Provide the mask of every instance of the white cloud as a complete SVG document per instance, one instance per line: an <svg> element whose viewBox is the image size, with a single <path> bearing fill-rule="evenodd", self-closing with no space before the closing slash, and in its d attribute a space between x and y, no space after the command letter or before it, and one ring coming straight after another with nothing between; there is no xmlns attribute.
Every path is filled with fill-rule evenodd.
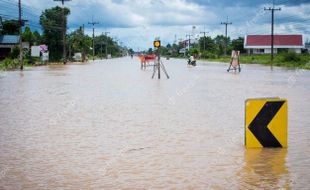
<svg viewBox="0 0 310 190"><path fill-rule="evenodd" d="M224 26L219 23L225 20L227 15L233 24L228 27L228 34L233 38L247 34L268 34L270 31L270 11L263 11L263 7L268 7L271 5L263 4L255 4L220 6L209 3L200 4L186 0L86 0L74 0L65 3L71 10L71 14L69 18L69 27L76 27L85 24L88 29L88 33L91 34L91 26L87 24L93 17L95 21L99 21L101 25L97 25L96 34L102 33L106 27L112 35L116 36L127 45L136 49L146 49L152 46L152 40L159 35L164 43L172 43L175 39L175 34L178 39L184 39L186 34L190 34L193 25L197 26L196 33L203 31L203 26L206 26L206 30L209 31L209 35L213 36L224 34ZM305 4L291 5L278 5L283 9L276 12L276 17L275 33L293 33L304 34L306 38L310 38L309 32L310 4ZM23 2L36 10L41 10L62 4L48 0L28 0ZM301 22L307 18L308 22Z"/></svg>

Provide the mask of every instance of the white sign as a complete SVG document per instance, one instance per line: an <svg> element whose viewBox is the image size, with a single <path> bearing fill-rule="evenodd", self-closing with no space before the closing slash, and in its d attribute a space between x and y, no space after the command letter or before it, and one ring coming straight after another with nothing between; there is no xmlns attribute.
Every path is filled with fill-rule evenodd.
<svg viewBox="0 0 310 190"><path fill-rule="evenodd" d="M74 58L75 61L82 61L82 53L75 53L73 58Z"/></svg>
<svg viewBox="0 0 310 190"><path fill-rule="evenodd" d="M46 52L42 53L42 61L44 62L49 60L49 52Z"/></svg>
<svg viewBox="0 0 310 190"><path fill-rule="evenodd" d="M48 47L47 46L43 44L43 45L36 46L32 46L31 49L31 56L36 57L40 57L41 53L40 55L40 52L43 53L48 51Z"/></svg>
<svg viewBox="0 0 310 190"><path fill-rule="evenodd" d="M34 57L40 57L40 47L38 46L32 46L31 49L31 56Z"/></svg>

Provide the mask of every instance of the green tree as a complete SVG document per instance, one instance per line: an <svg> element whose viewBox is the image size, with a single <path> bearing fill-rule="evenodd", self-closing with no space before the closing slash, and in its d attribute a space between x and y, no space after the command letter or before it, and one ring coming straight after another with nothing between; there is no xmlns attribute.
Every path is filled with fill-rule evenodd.
<svg viewBox="0 0 310 190"><path fill-rule="evenodd" d="M91 37L84 35L83 29L80 26L80 28L73 32L69 35L69 40L68 40L70 52L71 55L75 53L82 53L84 58L86 54L90 53L90 49L92 41Z"/></svg>
<svg viewBox="0 0 310 190"><path fill-rule="evenodd" d="M70 11L68 8L64 8L64 11L61 7L57 6L50 9L46 9L42 14L40 17L40 23L43 29L42 42L48 46L50 53L50 58L51 60L55 60L57 61L61 59L63 50L62 28L63 22L63 12L65 16L65 22L64 24L66 29L67 27L67 18L70 13Z"/></svg>
<svg viewBox="0 0 310 190"><path fill-rule="evenodd" d="M29 42L31 45L33 43L34 39L33 33L31 31L29 27L25 27L25 29L22 35L23 42L24 41Z"/></svg>
<svg viewBox="0 0 310 190"><path fill-rule="evenodd" d="M26 26L24 32L22 34L22 40L25 42L29 42L30 46L34 45L34 44L38 45L40 43L40 39L41 37L39 33L37 31L33 32L31 30L28 26Z"/></svg>
<svg viewBox="0 0 310 190"><path fill-rule="evenodd" d="M18 21L14 20L7 20L3 22L3 24L1 34L4 35L18 35L19 33L19 25Z"/></svg>
<svg viewBox="0 0 310 190"><path fill-rule="evenodd" d="M216 49L216 45L214 41L211 37L207 36L205 37L201 37L199 40L199 46L200 50L204 50L210 53L216 53L217 47Z"/></svg>
<svg viewBox="0 0 310 190"><path fill-rule="evenodd" d="M240 53L245 53L244 46L244 38L240 37L237 39L232 40L231 46L233 50L236 50L242 52Z"/></svg>
<svg viewBox="0 0 310 190"><path fill-rule="evenodd" d="M129 54L134 54L134 50L130 48L129 51L128 49Z"/></svg>
<svg viewBox="0 0 310 190"><path fill-rule="evenodd" d="M33 40L35 45L39 45L41 42L41 36L39 32L35 31L34 33L33 31Z"/></svg>
<svg viewBox="0 0 310 190"><path fill-rule="evenodd" d="M223 55L224 53L226 41L226 37L222 35L217 35L214 39L215 45L216 43L217 53L219 55ZM230 39L228 36L227 41L227 53L230 52L230 48L229 47L230 43Z"/></svg>
<svg viewBox="0 0 310 190"><path fill-rule="evenodd" d="M107 46L107 54L111 54L114 57L118 57L122 55L122 48L118 45L119 44L110 37L106 35L102 34L100 35L95 37L95 53L97 56L100 55L104 57L106 52L105 51Z"/></svg>
<svg viewBox="0 0 310 190"><path fill-rule="evenodd" d="M151 48L149 48L147 53L150 54L152 54L153 53L153 49Z"/></svg>

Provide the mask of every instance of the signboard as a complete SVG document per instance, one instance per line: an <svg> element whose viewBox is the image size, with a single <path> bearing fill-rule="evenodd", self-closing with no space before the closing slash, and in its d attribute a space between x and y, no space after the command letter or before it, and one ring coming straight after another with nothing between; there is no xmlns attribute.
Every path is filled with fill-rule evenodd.
<svg viewBox="0 0 310 190"><path fill-rule="evenodd" d="M273 147L287 147L287 100L278 98L266 98L262 99L250 99L246 100L245 105L245 146L248 148Z"/></svg>
<svg viewBox="0 0 310 190"><path fill-rule="evenodd" d="M73 58L74 58L75 61L82 61L82 53L75 53Z"/></svg>
<svg viewBox="0 0 310 190"><path fill-rule="evenodd" d="M32 46L31 49L31 56L34 57L40 57L40 47L38 46Z"/></svg>
<svg viewBox="0 0 310 190"><path fill-rule="evenodd" d="M42 54L42 60L43 62L48 61L49 61L49 52L45 52L43 53Z"/></svg>
<svg viewBox="0 0 310 190"><path fill-rule="evenodd" d="M31 49L31 56L34 57L40 57L42 53L46 52L48 51L48 47L47 46L43 44L43 45L36 46L32 46Z"/></svg>

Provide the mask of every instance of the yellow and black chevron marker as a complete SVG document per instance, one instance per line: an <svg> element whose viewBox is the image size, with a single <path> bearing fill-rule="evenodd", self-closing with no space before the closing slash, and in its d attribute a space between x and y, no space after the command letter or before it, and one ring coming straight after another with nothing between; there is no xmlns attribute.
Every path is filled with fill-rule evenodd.
<svg viewBox="0 0 310 190"><path fill-rule="evenodd" d="M287 100L278 98L271 98L267 99L250 99L246 100L245 111L245 146L248 148L271 147L287 147Z"/></svg>

